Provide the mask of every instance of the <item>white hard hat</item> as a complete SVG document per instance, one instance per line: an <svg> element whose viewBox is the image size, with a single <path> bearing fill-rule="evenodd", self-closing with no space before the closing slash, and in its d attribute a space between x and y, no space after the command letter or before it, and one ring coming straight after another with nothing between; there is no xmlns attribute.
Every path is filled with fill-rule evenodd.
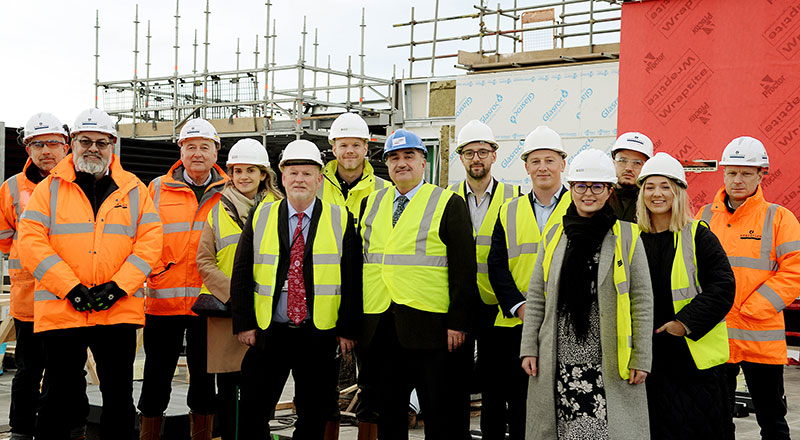
<svg viewBox="0 0 800 440"><path fill-rule="evenodd" d="M611 152L612 156L614 156L618 150L630 150L638 152L645 155L648 159L652 157L654 148L653 143L646 135L638 132L627 132L620 135L612 147Z"/></svg>
<svg viewBox="0 0 800 440"><path fill-rule="evenodd" d="M468 144L474 142L483 142L491 145L495 152L498 148L498 145L490 127L478 120L471 120L458 132L456 153L460 154L463 147Z"/></svg>
<svg viewBox="0 0 800 440"><path fill-rule="evenodd" d="M23 137L23 143L27 143L28 140L35 136L47 134L59 134L67 138L68 134L60 120L52 114L42 112L34 115L28 120L24 128Z"/></svg>
<svg viewBox="0 0 800 440"><path fill-rule="evenodd" d="M746 136L734 138L725 148L719 165L726 166L736 166L769 167L769 159L765 148L762 142L752 137Z"/></svg>
<svg viewBox="0 0 800 440"><path fill-rule="evenodd" d="M567 182L578 182L617 183L616 171L612 160L605 152L595 149L588 149L581 152L576 156L571 161L567 175Z"/></svg>
<svg viewBox="0 0 800 440"><path fill-rule="evenodd" d="M524 150L521 156L521 160L525 161L531 152L545 149L554 151L560 154L563 158L567 158L567 154L563 147L563 143L559 134L547 126L541 125L537 127L526 136L524 143Z"/></svg>
<svg viewBox="0 0 800 440"><path fill-rule="evenodd" d="M253 139L245 138L236 142L229 151L226 165L231 166L237 164L257 165L267 167L271 166L269 160L265 147L259 142Z"/></svg>
<svg viewBox="0 0 800 440"><path fill-rule="evenodd" d="M279 168L282 170L287 161L302 161L313 162L317 164L321 167L324 166L318 147L313 143L307 140L294 140L286 146L279 164Z"/></svg>
<svg viewBox="0 0 800 440"><path fill-rule="evenodd" d="M219 150L220 144L220 138L214 126L207 120L200 118L195 118L186 122L181 129L178 141L179 146L184 140L191 138L202 138L214 141Z"/></svg>
<svg viewBox="0 0 800 440"><path fill-rule="evenodd" d="M119 137L114 122L110 116L104 111L94 108L90 108L80 113L75 120L71 133L73 137L82 132L96 132L108 134L115 138Z"/></svg>
<svg viewBox="0 0 800 440"><path fill-rule="evenodd" d="M667 177L676 181L685 188L688 186L684 169L678 160L674 158L670 155L664 152L658 152L642 166L637 182L638 186L642 186L646 178L651 176L658 175Z"/></svg>
<svg viewBox="0 0 800 440"><path fill-rule="evenodd" d="M354 113L342 113L333 122L330 129L328 138L331 145L333 145L335 139L340 138L358 138L368 140L370 136L367 124L360 116Z"/></svg>

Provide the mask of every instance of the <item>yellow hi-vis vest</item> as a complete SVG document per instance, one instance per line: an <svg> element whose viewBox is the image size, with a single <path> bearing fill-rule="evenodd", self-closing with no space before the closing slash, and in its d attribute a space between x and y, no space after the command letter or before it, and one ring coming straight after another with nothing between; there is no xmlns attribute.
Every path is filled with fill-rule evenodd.
<svg viewBox="0 0 800 440"><path fill-rule="evenodd" d="M477 274L477 282L481 298L485 304L493 305L498 303L497 299L490 283L488 273L488 256L491 244L492 235L499 210L503 203L511 198L519 196L519 187L498 182L494 191L485 217L476 234L473 225L473 234L476 244ZM448 189L459 195L466 201L467 196L466 180L459 183L451 185Z"/></svg>
<svg viewBox="0 0 800 440"><path fill-rule="evenodd" d="M318 200L323 205L312 247L313 277L314 284L313 319L315 327L322 330L331 329L336 325L341 297L341 268L342 248L344 231L347 224L347 209ZM282 286L276 286L277 272L279 256L279 237L278 233L279 209L280 204L289 202L285 199L279 202L269 203L262 202L254 213L252 221L254 236L253 241L254 263L253 272L256 289L254 293L254 305L258 325L262 329L268 328L272 320L272 301L277 291L278 295Z"/></svg>
<svg viewBox="0 0 800 440"><path fill-rule="evenodd" d="M695 238L697 229L702 221L694 221L684 227L680 233L674 232L676 250L671 275L671 287L674 311L678 312L695 298L702 291L697 277L697 263L695 251ZM725 363L729 358L729 347L727 326L724 319L710 331L697 341L685 337L688 347L698 369L707 369ZM706 224L702 223L703 227L708 227Z"/></svg>
<svg viewBox="0 0 800 440"><path fill-rule="evenodd" d="M365 159L362 178L355 186L348 191L347 199L345 199L336 175L338 167L338 163L335 159L327 163L323 170L324 180L317 193L317 197L322 200L335 205L344 206L352 213L357 225L362 200L370 194L381 189L392 186L391 182L389 182L375 175L373 166Z"/></svg>
<svg viewBox="0 0 800 440"><path fill-rule="evenodd" d="M207 218L207 222L214 232L217 267L229 278L231 278L234 258L242 230L223 207L221 201L212 208ZM269 203L277 200L272 193L268 193L262 202ZM204 282L199 293L200 294L211 294Z"/></svg>
<svg viewBox="0 0 800 440"><path fill-rule="evenodd" d="M428 312L446 313L449 308L449 288L447 250L439 235L441 219L447 203L454 193L425 182L408 203L396 224L392 227L395 188L391 187L372 193L367 199L365 213L361 219L361 229L364 257L363 275L364 313L377 314L386 311L392 302Z"/></svg>
<svg viewBox="0 0 800 440"><path fill-rule="evenodd" d="M637 225L628 222L617 220L612 228L612 232L616 237L613 267L613 279L617 293L617 341L618 367L621 378L626 380L630 378L629 364L631 356L633 343L632 336L632 324L630 308L629 282L630 274L630 264L639 235L639 229ZM559 225L552 239L544 238L543 245L545 252L543 263L544 282L546 287L554 251L563 233L563 225ZM545 297L547 293L545 288Z"/></svg>
<svg viewBox="0 0 800 440"><path fill-rule="evenodd" d="M505 203L501 208L499 214L499 219L505 231L509 262L509 269L520 292L527 292L533 272L543 234L539 231L531 203L530 196L526 194ZM549 237L551 238L560 224L563 216L571 203L571 192L565 191L545 225L545 231L549 231ZM513 327L522 324L522 320L516 317L508 318L500 310L495 321L495 326L506 327Z"/></svg>

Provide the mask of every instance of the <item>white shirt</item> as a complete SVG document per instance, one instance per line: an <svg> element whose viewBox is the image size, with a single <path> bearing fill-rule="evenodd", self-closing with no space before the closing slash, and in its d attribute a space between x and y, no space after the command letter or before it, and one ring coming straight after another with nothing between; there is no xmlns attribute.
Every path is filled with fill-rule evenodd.
<svg viewBox="0 0 800 440"><path fill-rule="evenodd" d="M191 179L184 167L183 174L184 181L192 185L197 186L205 186L209 184L212 178L211 172L209 172L209 174L206 180L201 184L196 183L195 181Z"/></svg>
<svg viewBox="0 0 800 440"><path fill-rule="evenodd" d="M475 234L479 231L482 224L489 209L492 191L495 185L494 179L490 179L490 182L483 194L480 201L477 200L477 196L470 187L468 181L465 181L465 186L467 193L467 203L470 213L471 220Z"/></svg>

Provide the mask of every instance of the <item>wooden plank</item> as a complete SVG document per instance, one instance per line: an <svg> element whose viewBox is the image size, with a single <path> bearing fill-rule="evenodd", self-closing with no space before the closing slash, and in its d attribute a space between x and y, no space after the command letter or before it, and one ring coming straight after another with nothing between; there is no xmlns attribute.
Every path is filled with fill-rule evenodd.
<svg viewBox="0 0 800 440"><path fill-rule="evenodd" d="M16 341L16 335L15 331L14 320L10 317L0 323L0 343L5 342L12 341Z"/></svg>

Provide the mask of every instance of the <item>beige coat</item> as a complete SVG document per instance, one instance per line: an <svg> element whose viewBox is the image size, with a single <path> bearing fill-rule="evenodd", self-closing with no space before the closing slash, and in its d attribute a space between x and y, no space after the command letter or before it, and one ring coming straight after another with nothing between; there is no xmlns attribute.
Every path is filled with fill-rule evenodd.
<svg viewBox="0 0 800 440"><path fill-rule="evenodd" d="M557 439L555 400L555 372L557 368L556 347L558 288L567 240L563 235L554 250L547 287L547 298L543 294L545 289L542 263L544 252L539 252L527 296L520 357L538 356L538 376L529 378L526 424L526 440L541 439ZM614 258L615 237L610 229L602 243L598 271L598 297L601 328L602 368L607 404L609 438L617 440L641 440L650 438L648 411L645 384L631 385L620 377L618 368L616 320L616 291L614 286L612 262ZM649 372L651 367L653 319L653 298L648 265L643 245L640 239L636 244L631 265L630 290L633 348L629 368Z"/></svg>
<svg viewBox="0 0 800 440"><path fill-rule="evenodd" d="M207 369L209 373L223 373L240 371L243 358L249 347L239 342L232 330L232 318L207 318ZM214 232L210 225L206 223L203 230L199 244L196 259L199 272L205 285L212 294L223 302L227 302L230 298L230 277L226 276L218 267L216 263L216 252ZM244 196L229 185L221 193L232 201L239 212L240 217L245 219L253 203L248 204ZM221 204L227 214L233 216L225 206Z"/></svg>

